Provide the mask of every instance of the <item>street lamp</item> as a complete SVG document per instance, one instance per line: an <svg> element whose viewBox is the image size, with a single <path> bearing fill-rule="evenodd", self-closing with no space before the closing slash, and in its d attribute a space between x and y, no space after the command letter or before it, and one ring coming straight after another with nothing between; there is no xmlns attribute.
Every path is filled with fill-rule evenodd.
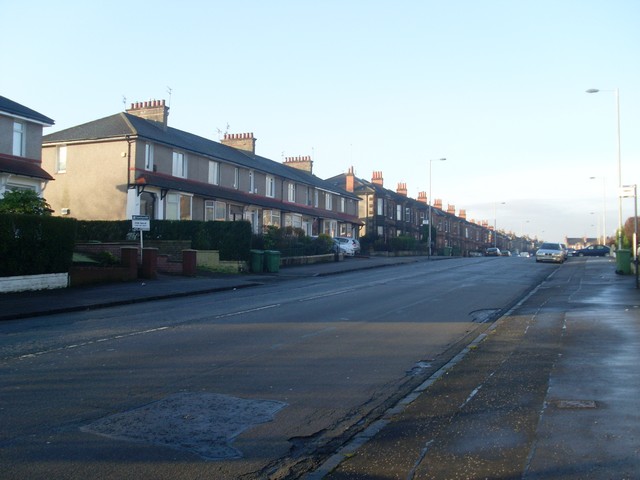
<svg viewBox="0 0 640 480"><path fill-rule="evenodd" d="M428 217L428 258L430 259L432 252L432 172L432 161L446 161L446 158L440 158L438 159L429 159L429 193L428 202L429 208Z"/></svg>
<svg viewBox="0 0 640 480"><path fill-rule="evenodd" d="M498 202L494 202L494 247L497 247L497 206ZM507 203L505 202L500 202L501 205L505 205Z"/></svg>
<svg viewBox="0 0 640 480"><path fill-rule="evenodd" d="M606 177L602 176L603 184L603 201L602 222L602 240L601 244L606 246ZM593 181L599 177L588 177Z"/></svg>
<svg viewBox="0 0 640 480"><path fill-rule="evenodd" d="M618 222L617 239L618 249L622 249L622 230L623 226L622 219L622 206L621 193L622 185L621 162L620 126L620 116L619 93L619 88L614 90L608 90L590 89L586 90L586 93L597 93L601 91L612 91L615 96L617 121L617 152L618 174Z"/></svg>

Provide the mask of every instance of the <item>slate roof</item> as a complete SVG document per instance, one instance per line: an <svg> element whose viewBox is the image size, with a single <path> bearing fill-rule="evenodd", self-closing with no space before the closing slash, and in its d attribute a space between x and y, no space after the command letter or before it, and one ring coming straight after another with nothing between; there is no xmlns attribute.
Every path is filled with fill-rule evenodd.
<svg viewBox="0 0 640 480"><path fill-rule="evenodd" d="M43 137L43 144L63 143L135 136L161 143L198 154L285 178L358 200L357 196L331 183L309 173L260 156L231 147L172 127L163 128L159 124L125 112L117 114L53 133Z"/></svg>
<svg viewBox="0 0 640 480"><path fill-rule="evenodd" d="M54 125L54 120L40 113L3 96L0 96L0 113L4 113L13 116L19 117L49 126Z"/></svg>

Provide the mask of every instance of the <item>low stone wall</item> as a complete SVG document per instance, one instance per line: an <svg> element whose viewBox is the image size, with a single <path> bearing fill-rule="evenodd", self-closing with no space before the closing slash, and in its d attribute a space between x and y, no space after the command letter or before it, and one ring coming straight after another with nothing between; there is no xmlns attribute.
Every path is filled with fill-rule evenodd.
<svg viewBox="0 0 640 480"><path fill-rule="evenodd" d="M285 267L287 266L304 265L320 263L328 263L336 261L336 255L331 253L330 254L307 256L285 257L280 259L280 266ZM339 256L339 261L344 260L344 254L340 253Z"/></svg>
<svg viewBox="0 0 640 480"><path fill-rule="evenodd" d="M4 293L28 291L33 291L51 289L66 288L69 283L69 275L66 273L57 273L55 274L48 274L4 277L0 277L0 293Z"/></svg>

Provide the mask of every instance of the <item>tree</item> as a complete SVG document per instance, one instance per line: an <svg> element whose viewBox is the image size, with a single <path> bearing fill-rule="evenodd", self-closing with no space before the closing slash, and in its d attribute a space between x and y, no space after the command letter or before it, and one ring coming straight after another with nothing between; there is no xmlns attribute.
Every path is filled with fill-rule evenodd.
<svg viewBox="0 0 640 480"><path fill-rule="evenodd" d="M53 211L48 203L33 190L22 190L6 191L3 198L0 198L0 213L28 214L33 215L50 215Z"/></svg>

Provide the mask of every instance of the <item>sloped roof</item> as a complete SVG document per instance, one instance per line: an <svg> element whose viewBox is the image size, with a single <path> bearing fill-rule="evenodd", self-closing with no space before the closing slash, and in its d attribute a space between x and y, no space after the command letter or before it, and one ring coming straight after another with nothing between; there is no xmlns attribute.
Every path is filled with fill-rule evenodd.
<svg viewBox="0 0 640 480"><path fill-rule="evenodd" d="M4 113L13 116L19 117L49 126L54 125L54 120L40 113L3 96L0 96L0 113Z"/></svg>
<svg viewBox="0 0 640 480"><path fill-rule="evenodd" d="M21 157L11 156L13 155L0 154L0 172L4 172L16 175L47 180L53 180L53 177L43 169L35 162Z"/></svg>
<svg viewBox="0 0 640 480"><path fill-rule="evenodd" d="M272 198L210 184L187 179L181 179L171 176L148 171L136 170L136 186L151 186L167 190L189 192L207 198L229 201L293 212L318 217L336 219L353 223L361 223L358 218L346 214L283 201L276 198Z"/></svg>
<svg viewBox="0 0 640 480"><path fill-rule="evenodd" d="M171 127L164 128L159 124L125 112L117 114L53 133L43 137L43 145L49 144L86 141L133 136L141 137L150 140L195 153L292 180L356 199L357 196L329 182L309 173L257 155L228 146L218 142Z"/></svg>

